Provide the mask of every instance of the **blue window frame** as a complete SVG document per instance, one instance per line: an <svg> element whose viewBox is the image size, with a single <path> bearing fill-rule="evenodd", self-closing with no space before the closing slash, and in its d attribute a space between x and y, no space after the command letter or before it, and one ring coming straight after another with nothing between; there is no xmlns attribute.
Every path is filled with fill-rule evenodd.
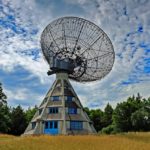
<svg viewBox="0 0 150 150"><path fill-rule="evenodd" d="M50 107L49 110L49 114L54 114L58 113L58 107Z"/></svg>
<svg viewBox="0 0 150 150"><path fill-rule="evenodd" d="M52 129L53 127L53 122L51 120L49 123L49 127L48 128Z"/></svg>
<svg viewBox="0 0 150 150"><path fill-rule="evenodd" d="M58 123L60 122L56 121L52 120L53 121L47 121L45 122L45 126L44 133L46 134L50 134L55 135L59 133Z"/></svg>
<svg viewBox="0 0 150 150"><path fill-rule="evenodd" d="M70 129L73 130L82 130L83 128L83 122L79 121L70 121Z"/></svg>
<svg viewBox="0 0 150 150"><path fill-rule="evenodd" d="M45 123L45 129L48 129L49 127L49 122L47 120Z"/></svg>
<svg viewBox="0 0 150 150"><path fill-rule="evenodd" d="M32 129L34 129L36 125L36 122L32 122Z"/></svg>
<svg viewBox="0 0 150 150"><path fill-rule="evenodd" d="M72 101L73 97L74 96L67 96L67 101Z"/></svg>
<svg viewBox="0 0 150 150"><path fill-rule="evenodd" d="M58 121L46 121L45 124L45 129L57 129L58 127Z"/></svg>
<svg viewBox="0 0 150 150"><path fill-rule="evenodd" d="M58 121L54 121L53 128L56 129L58 128Z"/></svg>
<svg viewBox="0 0 150 150"><path fill-rule="evenodd" d="M68 108L68 114L77 114L77 108Z"/></svg>
<svg viewBox="0 0 150 150"><path fill-rule="evenodd" d="M59 96L53 96L53 101L59 101Z"/></svg>

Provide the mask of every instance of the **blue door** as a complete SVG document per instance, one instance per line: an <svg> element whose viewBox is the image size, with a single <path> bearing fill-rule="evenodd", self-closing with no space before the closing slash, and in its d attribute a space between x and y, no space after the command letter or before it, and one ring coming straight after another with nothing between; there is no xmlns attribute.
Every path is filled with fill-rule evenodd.
<svg viewBox="0 0 150 150"><path fill-rule="evenodd" d="M58 134L58 121L46 121L45 124L44 133L46 134L50 134L54 135Z"/></svg>

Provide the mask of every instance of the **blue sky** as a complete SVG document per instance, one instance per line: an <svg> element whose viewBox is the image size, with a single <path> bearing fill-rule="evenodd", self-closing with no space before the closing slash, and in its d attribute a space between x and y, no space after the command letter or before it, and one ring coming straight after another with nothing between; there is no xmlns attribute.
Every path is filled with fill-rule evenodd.
<svg viewBox="0 0 150 150"><path fill-rule="evenodd" d="M117 102L123 101L129 96L140 92L145 97L150 97L150 17L150 0L79 0L0 0L0 80L3 84L4 90L8 97L8 104L12 106L21 105L25 108L31 107L35 105L39 105L48 90L54 81L55 75L51 76L47 76L48 65L44 60L40 48L40 36L45 26L55 19L64 16L77 16L85 18L93 22L102 28L109 36L113 44L116 58L114 66L111 72L105 78L100 81L83 84L72 82L74 88L84 106L87 106L91 108L101 108L103 109L108 102L115 106Z"/></svg>

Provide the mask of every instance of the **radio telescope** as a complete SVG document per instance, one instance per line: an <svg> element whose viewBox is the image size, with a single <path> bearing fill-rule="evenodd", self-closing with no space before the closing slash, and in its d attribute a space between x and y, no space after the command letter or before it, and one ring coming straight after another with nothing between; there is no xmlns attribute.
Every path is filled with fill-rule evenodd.
<svg viewBox="0 0 150 150"><path fill-rule="evenodd" d="M93 23L89 21L82 18L74 17L62 17L52 22L46 27L42 33L41 38L41 44L42 52L46 61L49 65L48 75L56 74L56 79L50 90L48 92L35 115L28 126L24 134L85 134L91 134L96 133L92 123L84 110L82 105L78 97L70 83L69 79L79 82L90 82L102 79L105 76L110 72L113 66L115 57L113 46L109 38L103 30Z"/></svg>

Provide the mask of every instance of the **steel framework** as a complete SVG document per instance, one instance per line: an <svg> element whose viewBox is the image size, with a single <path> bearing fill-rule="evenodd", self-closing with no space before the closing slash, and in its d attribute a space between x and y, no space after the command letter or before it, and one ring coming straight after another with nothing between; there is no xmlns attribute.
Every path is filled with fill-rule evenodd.
<svg viewBox="0 0 150 150"><path fill-rule="evenodd" d="M80 62L82 62L79 66L75 68L73 73L69 74L69 78L76 81L83 82L87 82L92 81L99 80L109 73L111 70L114 63L115 56L113 46L110 40L106 34L103 30L93 23L89 21L82 18L74 17L63 17L56 20L55 20L46 27L43 32L41 38L41 43L42 51L46 60L49 64L53 57L55 57L58 59L62 60L68 58L76 61L81 60Z"/></svg>

